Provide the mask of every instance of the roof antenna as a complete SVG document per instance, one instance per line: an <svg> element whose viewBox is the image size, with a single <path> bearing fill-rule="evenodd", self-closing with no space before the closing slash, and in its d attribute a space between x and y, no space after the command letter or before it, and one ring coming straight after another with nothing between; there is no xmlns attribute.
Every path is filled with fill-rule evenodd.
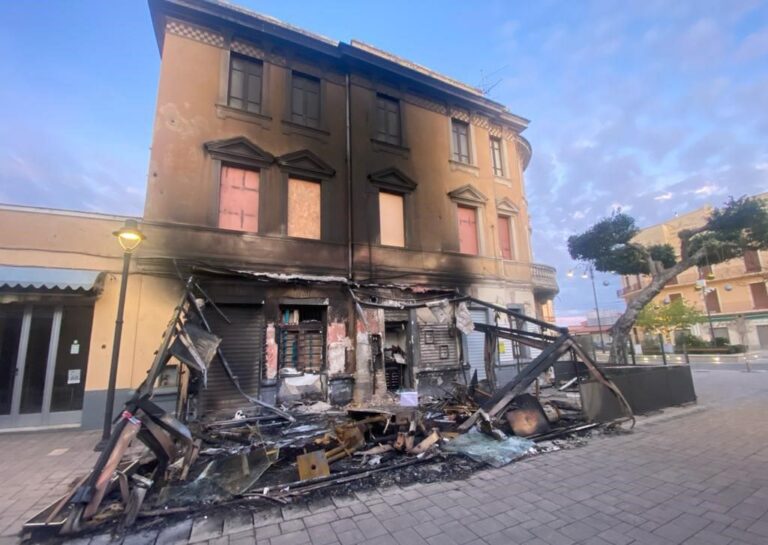
<svg viewBox="0 0 768 545"><path fill-rule="evenodd" d="M498 85L503 81L503 77L496 77L503 71L508 68L509 65L505 65L487 74L483 69L479 70L481 75L480 82L477 86L479 88L483 95L487 95Z"/></svg>

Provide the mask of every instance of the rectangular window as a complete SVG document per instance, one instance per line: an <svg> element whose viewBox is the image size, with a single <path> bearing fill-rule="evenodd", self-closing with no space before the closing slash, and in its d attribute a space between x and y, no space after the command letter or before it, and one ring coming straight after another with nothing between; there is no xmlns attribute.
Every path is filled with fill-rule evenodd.
<svg viewBox="0 0 768 545"><path fill-rule="evenodd" d="M512 242L512 229L511 218L508 216L498 216L498 227L500 250L503 259L512 260L514 257Z"/></svg>
<svg viewBox="0 0 768 545"><path fill-rule="evenodd" d="M287 235L294 237L320 240L321 236L321 183L293 178L290 178L288 182L288 216Z"/></svg>
<svg viewBox="0 0 768 545"><path fill-rule="evenodd" d="M710 312L720 313L721 311L718 295L716 289L711 289L711 291L707 290L705 297L706 309Z"/></svg>
<svg viewBox="0 0 768 545"><path fill-rule="evenodd" d="M376 121L377 127L377 139L394 145L401 145L400 104L398 100L381 95L377 95L377 117Z"/></svg>
<svg viewBox="0 0 768 545"><path fill-rule="evenodd" d="M232 56L230 64L228 106L256 113L261 112L262 88L262 79L263 67L261 62L253 61L237 56Z"/></svg>
<svg viewBox="0 0 768 545"><path fill-rule="evenodd" d="M477 255L479 251L477 228L477 209L469 207L458 206L459 249L461 253Z"/></svg>
<svg viewBox="0 0 768 545"><path fill-rule="evenodd" d="M453 151L452 156L454 161L469 164L470 162L469 147L469 127L467 123L454 119L452 121L452 139Z"/></svg>
<svg viewBox="0 0 768 545"><path fill-rule="evenodd" d="M715 339L716 338L718 338L723 339L729 342L730 342L730 340L729 331L727 327L713 327Z"/></svg>
<svg viewBox="0 0 768 545"><path fill-rule="evenodd" d="M309 127L318 128L320 124L320 80L316 78L300 74L294 72L292 76L291 121Z"/></svg>
<svg viewBox="0 0 768 545"><path fill-rule="evenodd" d="M713 270L711 265L707 265L698 267L699 275L699 279L710 279L714 278Z"/></svg>
<svg viewBox="0 0 768 545"><path fill-rule="evenodd" d="M502 153L502 143L500 138L491 137L490 141L491 145L491 151L493 172L494 176L503 177L504 173Z"/></svg>
<svg viewBox="0 0 768 545"><path fill-rule="evenodd" d="M755 309L768 309L768 290L765 282L759 282L750 284L750 290L752 297Z"/></svg>
<svg viewBox="0 0 768 545"><path fill-rule="evenodd" d="M394 194L381 191L379 195L380 229L380 244L390 246L405 247L404 207L404 199L403 195Z"/></svg>
<svg viewBox="0 0 768 545"><path fill-rule="evenodd" d="M258 171L248 170L224 165L221 169L218 228L251 232L258 232L259 187L260 177Z"/></svg>
<svg viewBox="0 0 768 545"><path fill-rule="evenodd" d="M682 294L678 293L673 293L669 295L670 302L672 302L683 299L682 298Z"/></svg>
<svg viewBox="0 0 768 545"><path fill-rule="evenodd" d="M761 271L761 265L758 252L754 250L748 250L744 252L743 260L744 258L745 268L746 272L757 272Z"/></svg>

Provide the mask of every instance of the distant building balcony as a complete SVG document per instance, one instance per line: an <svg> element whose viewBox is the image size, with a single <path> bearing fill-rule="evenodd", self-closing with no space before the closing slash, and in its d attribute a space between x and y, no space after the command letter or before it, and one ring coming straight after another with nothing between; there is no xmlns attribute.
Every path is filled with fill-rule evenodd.
<svg viewBox="0 0 768 545"><path fill-rule="evenodd" d="M535 291L554 296L559 292L559 287L556 278L556 268L547 265L532 263L530 266L532 283Z"/></svg>

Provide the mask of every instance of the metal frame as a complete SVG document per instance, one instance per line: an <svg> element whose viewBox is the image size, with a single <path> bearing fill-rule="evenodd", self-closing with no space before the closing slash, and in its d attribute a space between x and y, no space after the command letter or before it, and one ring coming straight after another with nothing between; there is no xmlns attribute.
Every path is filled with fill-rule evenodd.
<svg viewBox="0 0 768 545"><path fill-rule="evenodd" d="M19 345L16 361L16 372L13 383L11 406L9 414L0 416L0 428L8 429L34 427L57 426L73 424L80 424L82 417L82 410L50 412L57 357L63 313L63 304L53 305L53 312L43 388L43 398L40 412L22 414L20 411L24 377L25 375L32 319L36 305L27 303L24 307L21 330L19 336Z"/></svg>

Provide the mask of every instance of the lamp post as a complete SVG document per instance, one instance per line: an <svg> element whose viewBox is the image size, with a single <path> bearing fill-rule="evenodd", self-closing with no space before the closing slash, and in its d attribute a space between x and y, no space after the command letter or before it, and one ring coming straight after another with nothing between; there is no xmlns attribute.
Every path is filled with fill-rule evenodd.
<svg viewBox="0 0 768 545"><path fill-rule="evenodd" d="M588 265L585 269L581 276L582 279L590 279L591 281L597 321L600 339L601 350L605 350L604 340L598 302L594 277L594 270L592 265ZM574 271L571 269L565 274L570 278L574 276Z"/></svg>
<svg viewBox="0 0 768 545"><path fill-rule="evenodd" d="M96 446L95 450L102 450L110 438L116 385L116 379L122 331L126 292L130 261L132 254L146 237L139 229L136 220L128 219L120 229L113 232L123 250L123 265L120 289L113 341L111 362L104 417L102 439Z"/></svg>

